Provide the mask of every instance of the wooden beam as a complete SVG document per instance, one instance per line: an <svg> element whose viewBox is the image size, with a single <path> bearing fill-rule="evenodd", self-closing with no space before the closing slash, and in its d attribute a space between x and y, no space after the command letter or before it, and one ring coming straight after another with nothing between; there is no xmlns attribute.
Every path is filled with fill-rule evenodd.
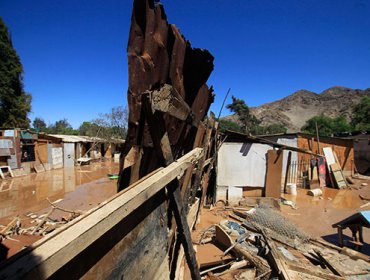
<svg viewBox="0 0 370 280"><path fill-rule="evenodd" d="M157 172L147 179L138 184L134 187L120 194L108 203L107 203L63 231L61 231L45 242L41 240L33 245L26 253L15 256L7 261L0 268L0 279L17 279L21 278L36 279L40 278L40 272L42 272L42 277L47 278L51 276L102 236L120 222L138 207L155 195L155 194L180 175L190 166L199 159L202 154L202 148L197 148L185 155L177 161L165 168Z"/></svg>
<svg viewBox="0 0 370 280"><path fill-rule="evenodd" d="M263 230L261 230L267 245L269 247L271 255L271 261L275 267L279 276L279 279L282 279L287 280L292 279L289 273L289 271L285 262L280 256L275 244L267 234L265 230L261 229Z"/></svg>
<svg viewBox="0 0 370 280"><path fill-rule="evenodd" d="M183 206L181 197L180 188L178 182L174 183L176 190L171 192L170 198L173 204L173 210L180 237L185 252L185 256L190 270L191 276L193 280L195 279L199 280L201 279L200 274L199 268L197 262L195 252L192 243L191 235L184 207Z"/></svg>

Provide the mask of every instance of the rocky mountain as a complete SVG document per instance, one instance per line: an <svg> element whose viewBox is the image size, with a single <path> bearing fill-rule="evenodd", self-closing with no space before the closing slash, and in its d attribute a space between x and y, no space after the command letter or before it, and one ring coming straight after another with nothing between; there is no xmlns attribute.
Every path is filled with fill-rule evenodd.
<svg viewBox="0 0 370 280"><path fill-rule="evenodd" d="M261 105L257 107L251 107L250 110L252 114L262 121L262 125L267 125L277 123L285 125L288 129L288 132L298 132L307 120L317 115L323 114L330 117L344 116L349 122L351 119L353 106L358 103L364 95L370 96L370 88L364 90L354 89L343 87L335 86L324 91L319 94L305 90L299 90L288 96L279 100ZM235 119L235 116L230 116L229 119Z"/></svg>

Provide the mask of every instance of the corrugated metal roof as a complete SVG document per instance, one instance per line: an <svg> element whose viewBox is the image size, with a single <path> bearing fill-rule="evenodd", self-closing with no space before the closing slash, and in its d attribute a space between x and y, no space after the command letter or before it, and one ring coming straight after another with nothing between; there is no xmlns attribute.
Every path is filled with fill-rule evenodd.
<svg viewBox="0 0 370 280"><path fill-rule="evenodd" d="M108 142L119 143L123 143L126 141L122 139L111 139L109 140L97 137L93 137L76 135L69 135L53 134L49 134L50 136L61 139L63 142L74 143L82 142L83 143L90 143L99 142L103 143Z"/></svg>

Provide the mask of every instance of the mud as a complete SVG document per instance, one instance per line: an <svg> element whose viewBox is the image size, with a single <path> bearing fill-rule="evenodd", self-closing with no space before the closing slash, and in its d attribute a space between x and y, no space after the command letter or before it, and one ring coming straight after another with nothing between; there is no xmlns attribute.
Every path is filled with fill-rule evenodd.
<svg viewBox="0 0 370 280"><path fill-rule="evenodd" d="M117 187L117 180L110 180L107 176L107 174L117 173L119 166L117 162L106 161L78 167L58 169L11 179L1 181L0 194L0 225L7 225L14 217L19 216L21 219L22 226L28 226L32 219L26 215L32 213L40 215L48 212L51 206L47 201L47 197L52 202L60 200L56 205L65 209L86 211L95 207L115 194ZM23 247L31 244L42 237L36 236L21 236L15 235L10 237L18 241L10 240L3 240L1 250L1 260L12 255ZM67 214L56 209L50 217L54 219L59 219Z"/></svg>

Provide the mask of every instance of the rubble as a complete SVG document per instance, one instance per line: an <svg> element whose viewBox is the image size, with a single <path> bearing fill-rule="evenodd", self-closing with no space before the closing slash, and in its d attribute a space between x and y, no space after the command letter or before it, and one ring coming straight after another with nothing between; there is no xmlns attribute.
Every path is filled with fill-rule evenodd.
<svg viewBox="0 0 370 280"><path fill-rule="evenodd" d="M262 208L258 206L248 213L236 212L241 215L233 221L227 220L222 220L218 223L200 231L202 238L206 235L208 240L212 235L212 242L213 246L219 247L223 253L220 260L225 259L222 263L214 262L214 266L200 264L201 269L200 273L207 279L229 279L231 275L237 279L234 272L238 270L239 276L246 274L252 279L270 279L276 277L280 279L348 279L362 279L370 274L370 263L368 257L366 261L354 251L346 249L345 253L342 248L311 238L280 215L277 210L262 207L263 214L257 214L260 218L251 219L252 214ZM199 246L204 246L202 242L198 242Z"/></svg>

